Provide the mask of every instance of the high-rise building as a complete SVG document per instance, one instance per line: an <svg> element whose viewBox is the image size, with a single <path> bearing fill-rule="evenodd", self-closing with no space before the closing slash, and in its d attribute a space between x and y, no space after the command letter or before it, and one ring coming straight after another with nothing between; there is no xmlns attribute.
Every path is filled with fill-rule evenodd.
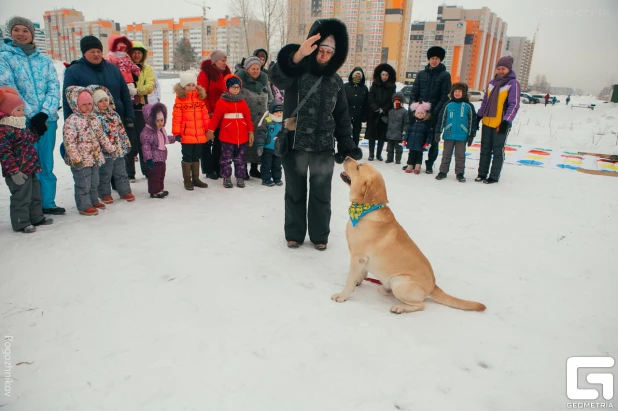
<svg viewBox="0 0 618 411"><path fill-rule="evenodd" d="M409 59L408 64L409 70L408 77L413 78L411 74L418 71L427 64L426 50L433 45L439 45L446 49L446 57L444 62L452 77L453 82L458 81L466 82L470 89L485 89L494 72L494 65L504 52L506 45L506 36L507 24L494 13L487 8L468 10L454 6L438 6L437 22L415 22L412 26Z"/></svg>
<svg viewBox="0 0 618 411"><path fill-rule="evenodd" d="M35 43L39 52L43 54L47 54L47 43L46 39L45 32L41 27L42 26L38 23L33 23L34 27L35 27L34 40Z"/></svg>
<svg viewBox="0 0 618 411"><path fill-rule="evenodd" d="M306 39L309 30L314 21L319 18L336 18L342 20L347 26L349 38L349 53L346 61L339 71L341 75L346 76L356 66L363 67L370 78L374 67L381 63L389 63L394 67L400 80L406 75L407 57L410 42L409 29L411 22L413 1L409 0L300 0L288 0L288 13L287 18L289 35L288 42L301 43Z"/></svg>
<svg viewBox="0 0 618 411"><path fill-rule="evenodd" d="M516 74L522 90L528 90L529 86L529 78L535 43L534 39L531 41L524 37L508 37L507 40L506 50L511 53L514 59L513 69Z"/></svg>
<svg viewBox="0 0 618 411"><path fill-rule="evenodd" d="M180 18L177 24L173 19L153 20L151 24L132 24L121 29L122 34L126 35L129 39L142 41L147 48L150 58L149 63L157 70L165 70L173 68L174 50L177 43L184 38L188 39L201 60L207 59L213 50L218 49L224 50L228 56L228 64L232 66L241 61L243 57L250 55L255 49L265 47L266 35L262 24L254 20L250 20L245 24L242 19L234 17L228 17L215 20L205 20L201 17Z"/></svg>
<svg viewBox="0 0 618 411"><path fill-rule="evenodd" d="M107 55L109 51L108 46L108 41L110 36L120 34L120 24L110 20L98 20L94 21L85 21L70 23L65 26L64 31L63 41L67 42L68 46L68 58L64 61L70 61L78 59L82 56L80 45L80 39L88 35L93 35L100 39L103 46L103 54Z"/></svg>
<svg viewBox="0 0 618 411"><path fill-rule="evenodd" d="M68 39L64 39L64 29L69 23L84 21L84 17L82 13L73 9L56 9L51 11L45 11L44 15L44 19L47 48L47 53L49 57L55 60L59 60L70 61L69 54L70 56Z"/></svg>

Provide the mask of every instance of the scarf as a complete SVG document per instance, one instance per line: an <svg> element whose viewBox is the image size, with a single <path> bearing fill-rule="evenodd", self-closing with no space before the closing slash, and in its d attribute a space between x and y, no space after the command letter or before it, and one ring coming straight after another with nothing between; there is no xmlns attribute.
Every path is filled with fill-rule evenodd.
<svg viewBox="0 0 618 411"><path fill-rule="evenodd" d="M490 93L487 102L487 107L483 116L491 118L496 116L497 112L497 108L500 90L510 79L506 77L501 78L497 76L494 79L495 83L493 88Z"/></svg>
<svg viewBox="0 0 618 411"><path fill-rule="evenodd" d="M167 136L164 128L160 128L157 133L158 140L158 150L165 151L166 151L166 147L165 145L167 138Z"/></svg>
<svg viewBox="0 0 618 411"><path fill-rule="evenodd" d="M8 116L0 119L0 125L5 125L21 129L25 129L26 127L26 118L25 116L19 117L12 116Z"/></svg>
<svg viewBox="0 0 618 411"><path fill-rule="evenodd" d="M126 52L120 51L113 51L108 53L110 54L110 55L118 59L122 59L129 58L128 54Z"/></svg>
<svg viewBox="0 0 618 411"><path fill-rule="evenodd" d="M362 217L371 212L385 206L385 204L368 204L352 203L350 206L348 211L352 225L355 227L358 223Z"/></svg>
<svg viewBox="0 0 618 411"><path fill-rule="evenodd" d="M242 95L240 93L235 95L232 94L228 92L224 92L221 96L225 101L232 102L239 102L243 100L244 100Z"/></svg>
<svg viewBox="0 0 618 411"><path fill-rule="evenodd" d="M36 45L34 42L27 44L20 44L15 41L12 41L12 46L15 47L22 49L26 55L30 55L34 53L36 50Z"/></svg>

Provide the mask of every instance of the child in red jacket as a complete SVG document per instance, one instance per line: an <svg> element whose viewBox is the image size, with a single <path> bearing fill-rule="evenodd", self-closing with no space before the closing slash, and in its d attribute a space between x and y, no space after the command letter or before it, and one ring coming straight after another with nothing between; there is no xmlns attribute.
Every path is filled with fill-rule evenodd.
<svg viewBox="0 0 618 411"><path fill-rule="evenodd" d="M247 174L245 156L245 149L246 145L252 146L254 139L254 131L249 108L247 104L240 94L242 82L239 77L231 74L225 77L226 90L216 104L215 110L210 120L208 135L209 140L214 140L214 130L220 127L219 138L221 144L220 173L225 188L233 188L231 177L231 163L234 162L235 175L239 189L245 187L244 179Z"/></svg>

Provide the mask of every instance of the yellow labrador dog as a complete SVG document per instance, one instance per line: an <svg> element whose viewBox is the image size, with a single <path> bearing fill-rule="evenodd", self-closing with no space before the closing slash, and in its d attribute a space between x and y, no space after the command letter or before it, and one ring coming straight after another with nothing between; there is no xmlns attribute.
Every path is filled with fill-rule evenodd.
<svg viewBox="0 0 618 411"><path fill-rule="evenodd" d="M424 310L423 301L428 297L443 305L465 310L483 311L487 308L482 303L463 300L447 294L436 285L433 271L430 263L396 219L389 207L384 179L377 169L368 164L360 164L349 157L343 163L345 171L341 173L341 178L350 188L350 219L347 224L346 233L351 261L346 285L341 293L333 295L332 299L337 302L345 302L357 286L361 284L369 271L383 283L378 290L385 295L392 293L402 304L393 305L390 311L397 314Z"/></svg>

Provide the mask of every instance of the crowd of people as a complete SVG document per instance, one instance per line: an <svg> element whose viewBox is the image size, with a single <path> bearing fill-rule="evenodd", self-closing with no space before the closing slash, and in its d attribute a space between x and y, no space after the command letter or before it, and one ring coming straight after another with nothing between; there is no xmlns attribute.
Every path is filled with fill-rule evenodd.
<svg viewBox="0 0 618 411"><path fill-rule="evenodd" d="M169 193L165 188L167 144L181 143L183 185L186 190L209 187L199 174L213 180L221 178L224 188L245 187L245 180L258 177L266 187L285 186L285 237L289 248L299 248L308 234L316 250L326 250L330 231L332 178L335 164L349 156L358 160L363 157L359 145L362 126L366 123L365 139L369 142L369 161L383 161L382 153L386 142L386 163L401 164L404 146L409 150L404 172L420 174L426 150L425 173L432 175L441 138L445 142L437 180L446 178L454 151L456 180L464 182L465 152L482 123L481 154L477 180L489 184L499 182L508 132L519 107L519 87L510 57L500 58L478 113L468 100L468 86L460 81L454 84L443 62L447 53L442 47L431 46L427 53L428 65L416 75L407 110L404 106L404 96L396 91L396 70L386 62L375 67L369 88L363 68L354 67L345 85L339 72L348 55L348 36L345 24L335 19L316 20L302 44L286 44L270 64L267 50L259 49L236 65L233 74L224 51L216 50L201 64L199 72L183 72L174 88L175 100L171 113L172 135L167 134L168 108L161 102L160 87L154 71L147 63L148 51L144 44L118 35L108 38L108 54L104 56L102 42L95 36L84 36L79 43L83 57L66 65L62 90L52 61L38 51L33 41L34 25L25 18L15 17L7 24L12 37L0 45L0 159L3 175L11 193L11 220L14 231L36 232L36 226L53 224L53 218L44 216L64 214L66 210L55 203L56 179L52 171L59 107L63 109L64 121L60 151L74 178L75 201L80 214L92 216L115 201L111 193L116 190L121 201L135 201L130 185L136 180L136 164L147 179L150 198L164 199Z"/></svg>

